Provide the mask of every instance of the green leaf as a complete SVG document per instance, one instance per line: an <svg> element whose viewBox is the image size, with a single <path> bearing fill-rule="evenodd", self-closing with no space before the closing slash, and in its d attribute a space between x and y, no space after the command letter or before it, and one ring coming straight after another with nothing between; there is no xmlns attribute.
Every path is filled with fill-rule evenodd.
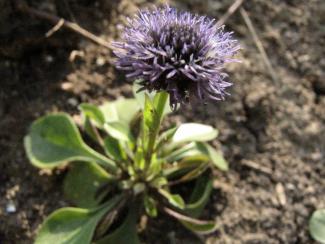
<svg viewBox="0 0 325 244"><path fill-rule="evenodd" d="M158 92L154 97L154 98L153 102L156 110L160 118L160 122L163 118L165 114L166 116L167 114L172 112L168 102L165 101L169 100L169 95L167 92L161 91L163 92Z"/></svg>
<svg viewBox="0 0 325 244"><path fill-rule="evenodd" d="M157 93L155 92L151 92L149 94L146 90L138 91L142 88L141 85L140 86L136 80L133 85L133 94L141 108L144 109L145 100L145 96L148 95L150 99L153 99L154 101L154 105L159 100L159 96L162 96L159 93L164 93L168 96L169 95L165 92L161 92ZM162 114L165 115L171 112L172 112L170 107L168 103L165 103L163 107L163 109ZM156 108L157 110L157 108L155 105Z"/></svg>
<svg viewBox="0 0 325 244"><path fill-rule="evenodd" d="M179 160L186 157L196 156L198 155L202 155L201 149L200 149L196 143L190 143L178 149L170 152L169 153L165 158L164 156L164 160L171 163Z"/></svg>
<svg viewBox="0 0 325 244"><path fill-rule="evenodd" d="M92 124L91 120L87 117L86 117L83 122L83 126L84 130L88 136L96 142L101 143L97 140L100 138L98 138L95 126Z"/></svg>
<svg viewBox="0 0 325 244"><path fill-rule="evenodd" d="M200 151L208 156L211 160L214 166L215 166L221 170L223 171L227 171L229 168L227 161L224 158L221 152L216 151L214 148L209 145L205 143L197 143L197 145Z"/></svg>
<svg viewBox="0 0 325 244"><path fill-rule="evenodd" d="M316 210L312 215L309 222L309 229L310 233L313 238L321 243L325 243L325 209L318 209L320 210Z"/></svg>
<svg viewBox="0 0 325 244"><path fill-rule="evenodd" d="M180 126L175 133L172 139L173 143L177 144L185 142L200 141L207 141L212 140L216 138L218 134L218 131L212 127L208 125L201 124L195 123L185 123Z"/></svg>
<svg viewBox="0 0 325 244"><path fill-rule="evenodd" d="M156 205L157 205L156 201L154 199L147 195L145 195L144 200L144 205L146 213L151 217L156 217L157 215L158 214Z"/></svg>
<svg viewBox="0 0 325 244"><path fill-rule="evenodd" d="M107 133L114 138L121 141L128 142L134 142L134 139L129 128L126 124L119 122L115 121L117 122L106 122L104 126Z"/></svg>
<svg viewBox="0 0 325 244"><path fill-rule="evenodd" d="M125 154L122 150L122 148L118 140L110 136L107 136L104 140L104 145L106 154L113 159L120 161L124 159L125 158Z"/></svg>
<svg viewBox="0 0 325 244"><path fill-rule="evenodd" d="M177 219L186 227L192 231L204 234L207 234L215 231L217 226L216 227L216 223L213 221L204 221L195 219L179 213L173 210L168 208L164 208L164 211L168 214Z"/></svg>
<svg viewBox="0 0 325 244"><path fill-rule="evenodd" d="M130 122L140 109L140 107L136 100L137 99L126 99L122 98L115 101L106 103L100 107L105 119L105 122L114 122L118 121L128 125Z"/></svg>
<svg viewBox="0 0 325 244"><path fill-rule="evenodd" d="M178 179L177 181L179 182L183 182L190 181L194 179L199 177L202 174L208 169L208 165L204 164L199 165L201 166L195 168L183 176Z"/></svg>
<svg viewBox="0 0 325 244"><path fill-rule="evenodd" d="M168 156L164 157L164 159L168 162L175 162L183 158L188 157L204 155L208 157L210 159L214 166L218 167L220 170L227 171L228 169L228 165L227 161L223 157L221 152L217 152L214 148L209 145L205 143L199 142L193 142L195 143L190 143L176 150L172 151L170 151Z"/></svg>
<svg viewBox="0 0 325 244"><path fill-rule="evenodd" d="M128 214L121 226L110 234L109 234L98 241L95 242L95 244L140 244L140 242L139 238L137 234L137 230L136 226L137 220L137 214L138 208L136 207L130 207L129 210Z"/></svg>
<svg viewBox="0 0 325 244"><path fill-rule="evenodd" d="M149 133L155 129L159 123L159 117L157 112L152 101L148 95L146 93L145 95L145 105L143 114L144 124L145 128L148 132Z"/></svg>
<svg viewBox="0 0 325 244"><path fill-rule="evenodd" d="M135 81L133 84L132 91L133 89L133 94L139 106L144 110L145 98L146 93L150 98L151 99L153 99L156 94L156 92L152 92L148 94L145 90L139 91L141 89L141 85L138 84L138 81Z"/></svg>
<svg viewBox="0 0 325 244"><path fill-rule="evenodd" d="M96 227L98 223L105 213L106 213L116 206L121 197L115 197L106 204L99 208L95 210L91 210L78 208L63 208L56 211L49 216L43 224L36 237L35 244L47 244L51 243L60 244L88 244L90 243Z"/></svg>
<svg viewBox="0 0 325 244"><path fill-rule="evenodd" d="M174 135L177 129L177 127L173 127L163 132L159 137L157 141L157 143L156 148L158 149L164 145L164 144L169 142Z"/></svg>
<svg viewBox="0 0 325 244"><path fill-rule="evenodd" d="M176 194L172 194L166 190L162 189L158 189L159 193L167 199L170 204L178 208L183 209L184 209L185 205L184 201L180 195Z"/></svg>
<svg viewBox="0 0 325 244"><path fill-rule="evenodd" d="M160 92L155 95L153 103L152 101L146 93L145 98L145 104L143 114L143 141L145 154L147 159L151 156L155 148L157 136L160 128L160 125L164 115L165 106L169 95L165 92Z"/></svg>
<svg viewBox="0 0 325 244"><path fill-rule="evenodd" d="M145 167L145 161L144 157L143 150L141 147L137 147L137 150L135 154L134 161L134 167L137 169L143 170Z"/></svg>
<svg viewBox="0 0 325 244"><path fill-rule="evenodd" d="M168 183L167 179L164 177L158 177L154 179L150 182L150 186L157 188L161 188L163 186L167 185Z"/></svg>
<svg viewBox="0 0 325 244"><path fill-rule="evenodd" d="M204 223L201 223L199 224L186 221L182 220L184 221L180 221L185 227L192 231L203 234L208 234L214 232L217 228L217 226L215 222L213 221L204 221Z"/></svg>
<svg viewBox="0 0 325 244"><path fill-rule="evenodd" d="M68 115L61 113L42 117L33 123L28 134L24 139L25 149L28 157L32 164L40 168L52 168L71 161L77 161L96 162L103 165L113 172L117 170L115 163L111 160L105 157L89 147L84 143L78 130L72 120Z"/></svg>
<svg viewBox="0 0 325 244"><path fill-rule="evenodd" d="M134 184L132 188L134 196L135 195L137 195L144 192L146 188L146 185L144 183L140 182L137 182L139 183Z"/></svg>
<svg viewBox="0 0 325 244"><path fill-rule="evenodd" d="M210 159L205 155L199 154L197 155L185 157L178 163L173 163L163 170L164 175L168 176L168 178L171 178L180 177L180 175L183 175L188 172L192 169L199 167L203 164L207 164L208 163Z"/></svg>
<svg viewBox="0 0 325 244"><path fill-rule="evenodd" d="M154 105L148 95L146 93L145 98L145 105L143 113L143 140L144 150L147 154L149 149L152 150L155 142L155 138L160 121L159 120L159 116L154 106Z"/></svg>
<svg viewBox="0 0 325 244"><path fill-rule="evenodd" d="M103 184L108 182L111 178L105 170L98 165L94 163L82 162L75 162L72 166L67 175L64 181L64 192L67 199L71 201L79 207L84 208L92 208L98 206L101 199L96 198L96 193L99 187Z"/></svg>
<svg viewBox="0 0 325 244"><path fill-rule="evenodd" d="M105 118L104 115L100 109L96 106L92 104L84 103L79 106L80 108L80 109L86 118L88 117L90 119L95 122L96 126L101 128L105 122Z"/></svg>
<svg viewBox="0 0 325 244"><path fill-rule="evenodd" d="M185 206L184 212L188 215L195 218L199 217L199 216L207 203L209 199L211 193L213 189L212 180L207 177L200 177L196 182L196 184L191 196L189 203Z"/></svg>
<svg viewBox="0 0 325 244"><path fill-rule="evenodd" d="M100 145L102 146L102 140L99 133L98 134L97 128L98 128L102 129L105 122L105 119L103 114L101 110L96 106L92 104L82 103L79 107L83 115L83 126L84 130L90 137L91 138Z"/></svg>
<svg viewBox="0 0 325 244"><path fill-rule="evenodd" d="M147 179L149 180L155 177L161 173L162 166L163 162L161 160L157 159L157 154L155 153L153 153L151 159L151 163L149 168L148 175Z"/></svg>
<svg viewBox="0 0 325 244"><path fill-rule="evenodd" d="M209 157L203 154L196 154L198 155L189 156L184 158L180 161L179 165L190 165L195 166L209 162Z"/></svg>

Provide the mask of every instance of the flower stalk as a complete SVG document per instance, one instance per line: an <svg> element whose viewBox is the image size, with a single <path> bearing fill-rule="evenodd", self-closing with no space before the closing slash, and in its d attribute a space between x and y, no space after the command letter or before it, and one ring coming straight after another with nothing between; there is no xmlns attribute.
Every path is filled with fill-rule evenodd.
<svg viewBox="0 0 325 244"><path fill-rule="evenodd" d="M153 126L150 131L149 135L148 142L145 154L145 162L146 160L145 167L145 171L147 171L150 166L152 158L152 156L154 152L155 144L157 140L157 136L159 132L160 126L164 116L164 112L168 98L168 93L164 92L159 92L156 96L153 103L155 112L155 117L154 115L156 122L151 124L153 125ZM144 140L146 140L145 137Z"/></svg>

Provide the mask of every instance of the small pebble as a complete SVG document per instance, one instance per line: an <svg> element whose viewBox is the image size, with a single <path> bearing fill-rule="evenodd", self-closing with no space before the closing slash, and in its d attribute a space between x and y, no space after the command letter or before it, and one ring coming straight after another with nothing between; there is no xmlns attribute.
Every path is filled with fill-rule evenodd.
<svg viewBox="0 0 325 244"><path fill-rule="evenodd" d="M6 207L6 212L9 213L15 213L17 209L16 208L16 207L12 201L8 202L8 203Z"/></svg>
<svg viewBox="0 0 325 244"><path fill-rule="evenodd" d="M65 82L61 84L61 89L66 90L71 90L73 88L73 84L69 82Z"/></svg>
<svg viewBox="0 0 325 244"><path fill-rule="evenodd" d="M75 98L69 98L67 101L68 104L75 107L78 105L78 100Z"/></svg>
<svg viewBox="0 0 325 244"><path fill-rule="evenodd" d="M282 206L285 206L287 202L286 198L285 189L283 185L281 183L277 183L275 187L275 188L279 202Z"/></svg>
<svg viewBox="0 0 325 244"><path fill-rule="evenodd" d="M98 57L96 60L96 65L99 66L103 66L105 63L105 59L102 57Z"/></svg>
<svg viewBox="0 0 325 244"><path fill-rule="evenodd" d="M45 62L52 63L54 59L51 55L46 55L45 60L47 61Z"/></svg>

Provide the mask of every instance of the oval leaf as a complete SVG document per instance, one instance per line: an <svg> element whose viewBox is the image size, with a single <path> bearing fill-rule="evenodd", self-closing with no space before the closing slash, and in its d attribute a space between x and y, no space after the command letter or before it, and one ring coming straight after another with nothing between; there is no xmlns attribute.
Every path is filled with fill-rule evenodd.
<svg viewBox="0 0 325 244"><path fill-rule="evenodd" d="M85 117L90 119L95 122L95 123L98 127L102 127L105 122L105 118L104 115L100 109L96 106L92 104L82 103L79 107Z"/></svg>
<svg viewBox="0 0 325 244"><path fill-rule="evenodd" d="M170 204L181 209L184 209L185 205L184 201L180 195L176 194L172 194L166 190L162 189L158 189L159 193L167 199Z"/></svg>
<svg viewBox="0 0 325 244"><path fill-rule="evenodd" d="M197 232L203 234L208 234L214 232L217 228L217 226L215 222L213 221L203 221L206 223L199 223L199 224L186 221L180 221L184 226L192 231Z"/></svg>
<svg viewBox="0 0 325 244"><path fill-rule="evenodd" d="M64 192L67 199L71 201L79 207L84 208L90 208L97 207L101 199L96 197L96 193L101 185L108 182L111 178L105 170L98 165L94 163L82 162L75 162L72 166L64 180Z"/></svg>
<svg viewBox="0 0 325 244"><path fill-rule="evenodd" d="M194 123L185 123L180 126L175 133L172 139L172 142L177 144L180 143L192 141L207 141L212 140L216 138L218 134L218 131L211 126L202 124Z"/></svg>
<svg viewBox="0 0 325 244"><path fill-rule="evenodd" d="M82 161L95 162L104 165L112 171L116 171L115 163L92 149L85 144L76 126L68 115L62 113L60 114L55 114L46 116L39 119L32 124L29 134L24 139L25 150L30 161L36 166L40 168L50 168L72 161Z"/></svg>
<svg viewBox="0 0 325 244"><path fill-rule="evenodd" d="M92 210L77 208L63 208L56 211L49 216L44 223L39 231L34 244L47 244L51 243L60 244L88 244L90 243L96 227L98 223L105 213L111 210L117 204L121 197L116 197L111 200L104 206L96 210Z"/></svg>
<svg viewBox="0 0 325 244"><path fill-rule="evenodd" d="M198 155L186 157L181 160L180 162L169 165L163 170L163 174L169 178L167 179L170 179L183 176L184 175L190 171L203 165L208 163L210 159L205 155L199 155L198 153Z"/></svg>
<svg viewBox="0 0 325 244"><path fill-rule="evenodd" d="M172 151L164 158L166 161L171 163L179 160L186 157L190 157L200 155L202 154L200 150L201 149L197 147L196 143L190 143L176 150Z"/></svg>
<svg viewBox="0 0 325 244"><path fill-rule="evenodd" d="M99 139L100 140L98 136L98 132L97 132L95 127L92 123L90 119L91 118L86 117L83 122L83 128L86 134L92 139L96 142L100 144L100 143Z"/></svg>
<svg viewBox="0 0 325 244"><path fill-rule="evenodd" d="M139 105L135 99L126 99L122 98L115 101L106 103L100 107L105 119L105 122L114 122L118 121L122 122L126 124L129 124L130 122L140 109Z"/></svg>
<svg viewBox="0 0 325 244"><path fill-rule="evenodd" d="M171 209L165 207L163 210L168 214L173 217L180 221L183 225L192 231L204 234L207 234L215 231L217 227L215 222L213 221L205 221L192 218L177 212Z"/></svg>
<svg viewBox="0 0 325 244"><path fill-rule="evenodd" d="M133 137L129 128L126 124L119 122L109 122L105 124L104 127L107 133L114 138L118 140L126 142L130 142L134 141Z"/></svg>
<svg viewBox="0 0 325 244"><path fill-rule="evenodd" d="M212 161L213 165L220 169L220 170L227 171L229 167L227 162L224 158L221 152L216 151L214 148L209 145L205 143L200 142L196 142L194 143L190 143L176 150L172 151L170 151L168 155L164 158L167 162L174 162L186 157L190 157L204 155L210 159Z"/></svg>
<svg viewBox="0 0 325 244"><path fill-rule="evenodd" d="M229 169L228 163L224 158L221 152L216 151L214 148L209 145L205 143L197 143L196 142L197 146L201 152L206 154L211 160L214 166L215 166L221 170L226 171Z"/></svg>
<svg viewBox="0 0 325 244"><path fill-rule="evenodd" d="M204 164L203 164L198 167L197 167L186 174L184 176L180 177L181 178L175 181L179 182L183 182L190 181L194 179L199 177L202 174L208 169L208 165Z"/></svg>
<svg viewBox="0 0 325 244"><path fill-rule="evenodd" d="M309 227L310 233L313 238L321 243L325 243L325 209L321 209L314 212L309 222Z"/></svg>
<svg viewBox="0 0 325 244"><path fill-rule="evenodd" d="M119 161L126 157L125 156L119 141L116 139L110 136L107 136L104 140L104 148L106 153L109 157L118 161Z"/></svg>

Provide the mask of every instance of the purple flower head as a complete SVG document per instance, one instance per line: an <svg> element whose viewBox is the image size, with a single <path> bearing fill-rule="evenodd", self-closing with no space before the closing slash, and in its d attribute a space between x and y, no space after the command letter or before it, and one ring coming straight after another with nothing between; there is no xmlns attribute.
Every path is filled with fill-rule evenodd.
<svg viewBox="0 0 325 244"><path fill-rule="evenodd" d="M236 40L232 39L232 32L224 32L223 27L216 27L213 19L202 16L194 15L187 12L181 12L169 6L151 11L140 11L138 15L132 19L128 19L128 26L125 28L122 42L115 42L113 45L119 49L113 52L118 58L116 64L117 69L124 70L127 74L127 78L133 80L140 80L141 90L156 91L165 91L169 93L170 97L170 104L173 110L180 104L184 104L195 98L205 101L208 99L218 100L223 99L228 93L224 90L232 84L227 81L227 74L222 71L225 63L238 61L231 58L240 48Z"/></svg>

